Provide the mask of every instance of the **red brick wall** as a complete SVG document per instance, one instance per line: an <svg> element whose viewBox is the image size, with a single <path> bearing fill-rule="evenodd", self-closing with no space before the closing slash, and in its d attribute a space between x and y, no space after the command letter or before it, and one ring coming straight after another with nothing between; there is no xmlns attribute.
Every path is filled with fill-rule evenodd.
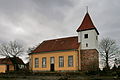
<svg viewBox="0 0 120 80"><path fill-rule="evenodd" d="M90 49L88 50L81 50L81 57L80 55L81 59L81 69L82 71L86 71L97 70L99 67L99 54L97 50L95 49Z"/></svg>

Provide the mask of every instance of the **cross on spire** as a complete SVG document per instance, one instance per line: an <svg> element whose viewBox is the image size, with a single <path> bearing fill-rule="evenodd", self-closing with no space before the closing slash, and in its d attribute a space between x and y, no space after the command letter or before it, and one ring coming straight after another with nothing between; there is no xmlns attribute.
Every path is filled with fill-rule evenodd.
<svg viewBox="0 0 120 80"><path fill-rule="evenodd" d="M88 14L88 6L86 6L86 11Z"/></svg>

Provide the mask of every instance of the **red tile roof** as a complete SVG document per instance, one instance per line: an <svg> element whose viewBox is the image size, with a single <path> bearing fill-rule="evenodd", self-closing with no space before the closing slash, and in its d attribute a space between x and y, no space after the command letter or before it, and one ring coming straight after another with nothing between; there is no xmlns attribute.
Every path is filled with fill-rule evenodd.
<svg viewBox="0 0 120 80"><path fill-rule="evenodd" d="M24 62L22 61L23 60L18 57L14 57L16 58L10 57L12 58L1 58L0 60L0 64L7 64L11 65L12 64L17 64L15 63L20 64L24 64Z"/></svg>
<svg viewBox="0 0 120 80"><path fill-rule="evenodd" d="M0 60L0 64L12 64L12 61L8 58L1 58Z"/></svg>
<svg viewBox="0 0 120 80"><path fill-rule="evenodd" d="M33 53L37 53L42 52L53 51L66 50L74 49L78 49L79 45L78 41L78 37L76 35L75 37L71 37L63 38L56 39L43 41L36 49L31 52Z"/></svg>
<svg viewBox="0 0 120 80"><path fill-rule="evenodd" d="M14 65L15 64L24 64L23 60L18 57L13 57L11 58L10 58Z"/></svg>
<svg viewBox="0 0 120 80"><path fill-rule="evenodd" d="M88 12L87 12L82 22L82 23L77 30L77 32L86 30L95 29L98 35L99 33L95 27L90 17Z"/></svg>

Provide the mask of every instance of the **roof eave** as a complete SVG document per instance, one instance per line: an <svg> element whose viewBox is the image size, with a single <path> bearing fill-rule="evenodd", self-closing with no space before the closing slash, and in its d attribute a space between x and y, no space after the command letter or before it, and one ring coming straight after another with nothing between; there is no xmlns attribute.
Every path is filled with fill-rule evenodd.
<svg viewBox="0 0 120 80"><path fill-rule="evenodd" d="M75 51L79 49L68 49L66 50L61 50L49 51L37 52L30 53L29 55L35 54L46 53L52 52L56 52L69 51Z"/></svg>
<svg viewBox="0 0 120 80"><path fill-rule="evenodd" d="M95 29L95 30L99 36L99 33L97 29L95 28L90 28L92 29L87 29L81 30L77 30L77 32L85 31Z"/></svg>

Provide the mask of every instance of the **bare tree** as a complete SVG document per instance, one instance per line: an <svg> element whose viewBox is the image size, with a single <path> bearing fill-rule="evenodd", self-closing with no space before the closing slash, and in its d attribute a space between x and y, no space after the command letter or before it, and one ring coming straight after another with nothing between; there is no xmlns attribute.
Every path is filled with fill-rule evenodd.
<svg viewBox="0 0 120 80"><path fill-rule="evenodd" d="M10 57L16 57L22 55L24 51L23 45L21 44L20 43L20 42L15 41L11 41L7 43L2 43L0 46L0 54L1 56Z"/></svg>
<svg viewBox="0 0 120 80"><path fill-rule="evenodd" d="M32 52L36 47L34 45L33 47L29 47L27 50L28 55L31 53L32 53ZM27 56L25 59L29 62L29 56Z"/></svg>
<svg viewBox="0 0 120 80"><path fill-rule="evenodd" d="M0 46L0 55L8 58L13 62L14 68L15 70L19 70L17 59L17 57L21 56L24 52L24 50L23 45L19 42L15 41L11 41L7 43L1 43ZM12 57L14 58L11 58Z"/></svg>
<svg viewBox="0 0 120 80"><path fill-rule="evenodd" d="M120 59L119 58L115 58L114 63L114 65L118 66L116 67L120 66Z"/></svg>
<svg viewBox="0 0 120 80"><path fill-rule="evenodd" d="M99 45L100 55L102 60L105 64L105 68L108 69L110 69L109 63L113 61L114 61L115 57L115 54L116 56L119 52L119 48L118 45L117 45L115 40L108 38L103 38L100 43Z"/></svg>
<svg viewBox="0 0 120 80"><path fill-rule="evenodd" d="M29 54L37 47L34 46L29 48L28 47L27 53Z"/></svg>

